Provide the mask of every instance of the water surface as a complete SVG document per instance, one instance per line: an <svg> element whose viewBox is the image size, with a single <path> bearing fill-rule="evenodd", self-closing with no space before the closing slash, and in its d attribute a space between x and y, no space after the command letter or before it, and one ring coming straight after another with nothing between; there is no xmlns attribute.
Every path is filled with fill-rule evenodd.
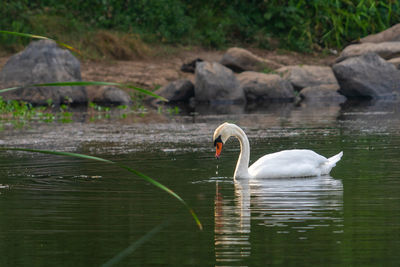
<svg viewBox="0 0 400 267"><path fill-rule="evenodd" d="M13 152L0 154L0 266L19 266L23 265L52 266L60 265L97 266L108 261L162 223L169 222L160 231L119 262L119 266L238 266L297 265L397 266L400 261L400 127L397 105L376 104L340 108L284 107L280 109L240 110L234 115L219 110L212 112L200 111L194 116L179 116L168 118L163 122L131 123L118 122L96 123L46 124L0 133L0 142L4 145L70 151L99 156L128 165L158 180L175 191L193 207L203 224L205 230L199 231L187 210L177 201L164 192L123 170L97 162L71 158ZM252 161L265 154L291 148L308 148L328 157L344 150L344 156L329 176L295 179L272 179L253 181L234 181L232 177L239 150L238 142L232 139L225 146L220 160L215 160L211 139L213 131L223 121L232 121L242 126L249 135Z"/></svg>

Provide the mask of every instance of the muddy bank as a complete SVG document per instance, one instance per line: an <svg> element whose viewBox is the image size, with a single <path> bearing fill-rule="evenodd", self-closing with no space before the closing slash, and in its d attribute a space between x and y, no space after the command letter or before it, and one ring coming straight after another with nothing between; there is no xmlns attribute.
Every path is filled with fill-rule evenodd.
<svg viewBox="0 0 400 267"><path fill-rule="evenodd" d="M207 50L199 48L183 49L178 52L174 51L169 55L163 54L141 59L123 61L111 60L89 60L81 59L81 69L82 79L88 81L101 81L125 83L130 83L142 86L149 89L153 89L156 87L163 86L172 81L182 78L190 79L194 81L194 75L180 71L181 65L196 58L201 58L207 61L219 61L225 51L223 50ZM274 51L255 49L249 49L249 50L263 57L271 59L284 65L314 64L317 65L329 65L334 61L335 57L331 55L324 55L319 53L309 54L302 54L294 52L278 50ZM0 69L2 69L6 62L12 55L0 57Z"/></svg>

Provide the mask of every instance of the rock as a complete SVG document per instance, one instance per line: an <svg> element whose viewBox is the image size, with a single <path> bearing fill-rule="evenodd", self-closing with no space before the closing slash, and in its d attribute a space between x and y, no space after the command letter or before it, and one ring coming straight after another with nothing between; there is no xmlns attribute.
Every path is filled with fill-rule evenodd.
<svg viewBox="0 0 400 267"><path fill-rule="evenodd" d="M198 62L202 62L205 61L199 58L196 59L188 63L183 64L180 69L181 69L181 71L190 73L194 73L195 71L196 65Z"/></svg>
<svg viewBox="0 0 400 267"><path fill-rule="evenodd" d="M239 82L245 93L246 97L248 101L268 101L277 102L281 101L285 102L289 102L294 100L294 90L290 82L281 78L278 74L267 74L249 71L245 71L238 75L237 78Z"/></svg>
<svg viewBox="0 0 400 267"><path fill-rule="evenodd" d="M362 55L368 53L376 53L381 57L385 59L389 59L394 58L400 56L400 42L384 42L382 43L369 43L355 44L347 46L336 60L337 63L342 61L348 58Z"/></svg>
<svg viewBox="0 0 400 267"><path fill-rule="evenodd" d="M400 93L400 73L392 64L387 62L375 53L370 53L357 57L349 58L333 66L333 70L337 78L340 85L340 93L348 97L366 97L376 99L394 99Z"/></svg>
<svg viewBox="0 0 400 267"><path fill-rule="evenodd" d="M372 34L360 39L361 44L362 43L374 43L389 42L393 42L400 41L400 23L399 23L381 32L376 34Z"/></svg>
<svg viewBox="0 0 400 267"><path fill-rule="evenodd" d="M90 101L95 103L108 106L109 105L117 105L115 106L124 105L128 105L132 104L132 100L129 94L122 90L118 88L112 87L90 87L92 88L88 89L88 94Z"/></svg>
<svg viewBox="0 0 400 267"><path fill-rule="evenodd" d="M339 85L331 84L324 84L326 85L322 85L307 87L300 91L300 96L305 102L312 103L310 102L317 103L329 104L336 103L343 103L346 101L346 97L342 95L338 92L340 88Z"/></svg>
<svg viewBox="0 0 400 267"><path fill-rule="evenodd" d="M282 78L289 80L293 86L295 90L299 91L306 87L316 86L325 84L329 84L338 85L337 80L331 68L326 66L301 65L303 66L288 66L280 68L276 71L284 76Z"/></svg>
<svg viewBox="0 0 400 267"><path fill-rule="evenodd" d="M240 48L235 47L227 50L220 61L221 64L231 69L236 72L251 71L261 71L265 69L276 69L282 67L282 65L278 63L274 62L270 60L261 58L253 54L247 50Z"/></svg>
<svg viewBox="0 0 400 267"><path fill-rule="evenodd" d="M222 103L241 103L246 101L244 93L232 71L226 67L218 63L201 62L196 64L195 81L195 98L197 102Z"/></svg>
<svg viewBox="0 0 400 267"><path fill-rule="evenodd" d="M398 69L400 69L400 57L396 57L398 58L393 58L386 61L392 64Z"/></svg>
<svg viewBox="0 0 400 267"><path fill-rule="evenodd" d="M165 98L170 102L172 103L183 102L188 103L191 98L194 97L194 86L192 82L190 80L186 79L181 79L183 80L178 80L170 83L155 91L156 94L161 96ZM156 99L155 99L151 102L155 104L161 102L160 100Z"/></svg>
<svg viewBox="0 0 400 267"><path fill-rule="evenodd" d="M26 49L10 58L0 73L0 83L3 88L7 87L27 85L41 83L81 81L80 62L67 50L59 48L55 42L48 40L40 40L29 44ZM61 87L46 87L24 88L2 94L5 99L12 99L25 101L34 104L43 105L47 104L50 98L53 104L69 103L74 104L87 103L88 100L86 90L84 86L63 86Z"/></svg>

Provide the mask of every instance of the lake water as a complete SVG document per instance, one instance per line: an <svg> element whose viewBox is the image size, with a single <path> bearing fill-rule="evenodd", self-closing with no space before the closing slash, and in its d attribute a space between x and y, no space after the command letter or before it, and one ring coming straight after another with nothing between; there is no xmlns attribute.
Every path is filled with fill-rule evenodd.
<svg viewBox="0 0 400 267"><path fill-rule="evenodd" d="M16 152L0 152L0 266L97 266L107 263L116 263L120 266L265 266L269 265L294 266L398 266L400 262L400 115L398 104L376 103L340 108L335 106L313 107L286 107L257 110L242 110L236 107L225 110L200 109L195 116L173 116L142 123L134 121L32 125L22 129L7 130L0 133L1 145L70 151L98 156L130 166L156 179L178 193L196 212L205 229L201 232L186 209L174 198L130 173L115 166L92 161L66 157ZM264 154L292 148L308 148L328 157L344 150L344 156L329 176L297 179L268 179L256 182L234 182L232 177L239 150L238 142L231 139L225 146L220 160L215 160L212 139L213 130L224 121L234 122L243 127L250 139L252 162Z"/></svg>

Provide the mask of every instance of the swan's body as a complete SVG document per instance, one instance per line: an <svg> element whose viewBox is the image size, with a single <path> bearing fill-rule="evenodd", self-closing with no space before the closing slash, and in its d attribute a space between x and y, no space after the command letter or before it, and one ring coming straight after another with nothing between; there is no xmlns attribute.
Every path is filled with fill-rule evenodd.
<svg viewBox="0 0 400 267"><path fill-rule="evenodd" d="M302 177L326 175L330 173L331 170L341 158L343 154L343 151L328 159L325 157L320 155L313 151L304 149L286 150L266 155L262 157L249 167L250 151L250 146L247 136L241 128L234 124L224 123L215 130L213 138L214 144L217 148L216 157L219 157L222 149L222 145L227 141L230 136L236 137L240 142L241 150L234 174L234 178L268 178L291 177Z"/></svg>

